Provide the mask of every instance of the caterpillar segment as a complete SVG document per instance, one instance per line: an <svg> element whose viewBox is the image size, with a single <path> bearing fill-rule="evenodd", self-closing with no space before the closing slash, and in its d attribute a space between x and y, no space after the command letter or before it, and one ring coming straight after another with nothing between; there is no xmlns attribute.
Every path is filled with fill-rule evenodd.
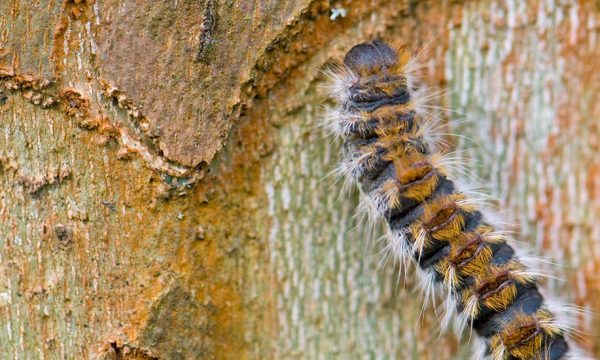
<svg viewBox="0 0 600 360"><path fill-rule="evenodd" d="M563 328L547 305L538 288L540 272L526 266L517 256L514 248L467 195L458 188L459 177L453 181L451 171L445 164L444 155L435 151L427 140L430 116L419 110L422 103L410 72L416 65L405 55L380 40L358 44L345 55L343 68L332 75L331 95L339 104L329 117L331 130L344 141L344 160L339 171L359 185L363 193L363 207L375 212L387 222L391 245L402 262L416 263L424 277L428 293L431 287L440 287L446 299L446 314L454 314L459 333L469 328L478 334L483 345L475 357L494 360L541 359L555 360L573 358L566 339L569 329ZM447 315L441 325L448 326L450 319Z"/></svg>

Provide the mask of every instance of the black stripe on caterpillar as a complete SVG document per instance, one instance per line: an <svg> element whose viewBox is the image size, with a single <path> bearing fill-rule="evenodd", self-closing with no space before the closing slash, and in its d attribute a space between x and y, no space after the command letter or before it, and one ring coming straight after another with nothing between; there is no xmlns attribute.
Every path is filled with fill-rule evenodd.
<svg viewBox="0 0 600 360"><path fill-rule="evenodd" d="M381 40L355 45L345 56L344 65L329 74L332 80L329 93L339 104L327 116L327 125L334 135L343 138L344 160L336 171L362 190L361 206L385 220L389 234L389 249L405 264L414 263L427 294L439 287L445 298L445 314L440 324L446 329L454 316L455 331L461 333L467 328L475 330L479 336L475 358L497 360L536 359L583 359L566 338L575 330L564 310L573 308L563 305L553 305L542 296L538 287L542 274L524 257L519 256L519 250L506 234L496 228L475 201L452 178L451 156L434 151L430 132L433 121L423 106L426 97L416 86L412 70L417 67L413 61Z"/></svg>

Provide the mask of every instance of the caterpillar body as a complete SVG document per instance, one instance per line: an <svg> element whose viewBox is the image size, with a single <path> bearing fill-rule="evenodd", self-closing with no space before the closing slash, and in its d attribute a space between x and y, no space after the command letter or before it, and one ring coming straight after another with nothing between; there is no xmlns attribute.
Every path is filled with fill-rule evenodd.
<svg viewBox="0 0 600 360"><path fill-rule="evenodd" d="M445 313L441 323L446 328L452 320L459 334L469 327L479 335L473 358L497 360L538 359L582 359L567 339L574 328L560 306L554 306L541 295L539 287L541 273L519 256L519 250L465 191L461 191L448 166L447 156L436 152L429 139L430 116L422 108L422 98L411 74L414 65L407 56L380 40L355 45L344 57L344 66L332 73L331 95L339 104L330 114L328 127L343 140L344 155L339 170L350 182L357 183L362 191L361 205L385 220L388 231L388 244L393 254L406 264L414 263L426 289L438 288L443 293Z"/></svg>

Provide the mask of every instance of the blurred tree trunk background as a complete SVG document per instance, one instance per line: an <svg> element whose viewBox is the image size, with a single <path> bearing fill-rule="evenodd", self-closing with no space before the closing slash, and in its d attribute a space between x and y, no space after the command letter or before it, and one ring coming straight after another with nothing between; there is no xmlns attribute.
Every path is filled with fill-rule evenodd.
<svg viewBox="0 0 600 360"><path fill-rule="evenodd" d="M354 216L357 194L339 196L340 186L325 178L337 161L339 146L320 129L322 70L356 43L379 35L399 41L414 51L429 43L425 83L449 91L440 102L457 112L445 112L449 124L447 130L465 137L453 138L453 146L463 152L508 216L517 220L520 239L561 266L557 273L567 281L549 281L547 289L593 311L600 309L600 45L600 4L596 1L447 1L87 0L0 0L0 353L3 359L294 359L340 358L459 359L466 357L467 342L445 333L438 338L436 311L429 305L419 317L422 305L411 276L398 280L398 269L389 264L378 268L381 247ZM590 334L585 346L600 355L600 319L581 315L580 328Z"/></svg>

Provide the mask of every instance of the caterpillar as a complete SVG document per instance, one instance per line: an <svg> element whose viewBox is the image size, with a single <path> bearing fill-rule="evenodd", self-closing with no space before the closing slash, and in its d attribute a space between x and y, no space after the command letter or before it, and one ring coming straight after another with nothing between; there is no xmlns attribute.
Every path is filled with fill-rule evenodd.
<svg viewBox="0 0 600 360"><path fill-rule="evenodd" d="M458 334L463 333L468 328L478 334L473 355L474 359L506 360L529 359L584 359L570 340L575 330L566 305L556 305L544 298L540 289L542 274L483 208L453 176L450 155L439 152L431 133L433 119L423 105L425 97L414 76L415 60L405 53L378 39L353 46L345 55L342 66L330 71L329 95L337 104L326 117L326 126L343 141L343 159L337 171L351 184L357 184L361 191L361 206L385 221L388 232L388 248L406 267L413 263L427 294L435 290L444 296L444 315L440 322L443 330L453 323Z"/></svg>

